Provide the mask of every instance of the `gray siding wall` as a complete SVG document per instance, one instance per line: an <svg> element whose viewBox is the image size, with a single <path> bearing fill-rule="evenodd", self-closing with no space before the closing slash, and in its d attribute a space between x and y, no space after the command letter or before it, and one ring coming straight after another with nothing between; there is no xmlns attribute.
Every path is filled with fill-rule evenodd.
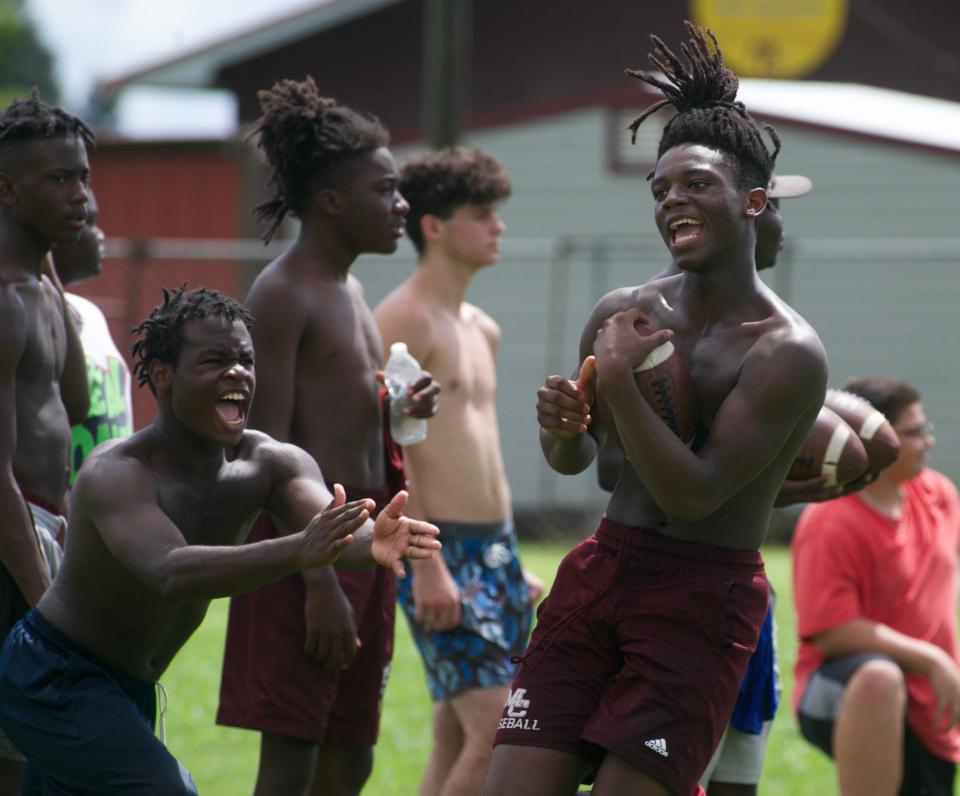
<svg viewBox="0 0 960 796"><path fill-rule="evenodd" d="M960 292L960 226L956 220L960 159L781 125L783 147L778 172L803 173L814 179L812 194L782 202L789 243L767 281L818 329L830 357L832 387L852 376L879 371L905 378L922 391L928 416L936 423L938 443L931 464L960 479L960 426L955 397L960 391L960 326L955 311ZM490 312L502 326L498 407L506 465L517 507L604 504L593 469L577 477L561 477L548 469L540 456L534 407L536 391L548 373L569 373L576 365L580 330L597 298L614 287L642 282L667 263L666 251L654 230L648 186L641 175L614 174L606 167L606 114L598 108L472 135L468 141L501 157L512 177L515 193L502 210L507 229L500 263L478 275L467 297ZM406 241L395 256L362 258L355 269L373 306L409 273L415 262L412 247Z"/></svg>

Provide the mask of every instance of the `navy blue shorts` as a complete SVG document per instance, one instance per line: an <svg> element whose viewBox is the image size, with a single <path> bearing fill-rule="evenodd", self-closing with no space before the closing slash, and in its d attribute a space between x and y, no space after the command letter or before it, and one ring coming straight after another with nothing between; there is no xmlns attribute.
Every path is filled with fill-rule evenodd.
<svg viewBox="0 0 960 796"><path fill-rule="evenodd" d="M93 659L42 617L33 608L12 628L0 653L0 725L27 759L22 794L70 794L77 796L136 794L140 796L195 796L197 792L191 777L154 734L156 707L155 684L134 679Z"/></svg>
<svg viewBox="0 0 960 796"><path fill-rule="evenodd" d="M532 605L519 559L515 534L509 522L467 523L430 520L440 529L443 558L461 593L462 617L460 626L447 631L426 631L414 621L415 609L412 591L412 576L398 580L398 600L405 613L425 667L429 690L434 701L444 700L467 689L506 686L512 681L516 668L513 659L523 653L532 620Z"/></svg>

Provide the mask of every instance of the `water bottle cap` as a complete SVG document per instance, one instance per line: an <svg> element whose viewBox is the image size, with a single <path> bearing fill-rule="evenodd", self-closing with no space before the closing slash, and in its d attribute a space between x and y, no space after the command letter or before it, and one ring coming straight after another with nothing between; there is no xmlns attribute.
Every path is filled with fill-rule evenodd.
<svg viewBox="0 0 960 796"><path fill-rule="evenodd" d="M391 355L399 355L406 354L408 351L406 342L399 341L391 344L390 351Z"/></svg>

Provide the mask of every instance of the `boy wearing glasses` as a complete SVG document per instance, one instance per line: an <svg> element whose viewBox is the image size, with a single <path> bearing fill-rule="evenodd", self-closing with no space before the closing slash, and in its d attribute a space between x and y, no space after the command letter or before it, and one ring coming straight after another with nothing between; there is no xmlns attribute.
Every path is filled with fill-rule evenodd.
<svg viewBox="0 0 960 796"><path fill-rule="evenodd" d="M927 456L935 441L917 390L894 378L874 376L853 380L844 389L865 398L887 417L900 437L901 456L860 492L804 509L793 540L793 574L799 641L794 699L803 737L835 759L840 794L952 794L955 766L960 759L960 677L956 610L957 554L960 538L960 500L955 486L946 476L926 466Z"/></svg>

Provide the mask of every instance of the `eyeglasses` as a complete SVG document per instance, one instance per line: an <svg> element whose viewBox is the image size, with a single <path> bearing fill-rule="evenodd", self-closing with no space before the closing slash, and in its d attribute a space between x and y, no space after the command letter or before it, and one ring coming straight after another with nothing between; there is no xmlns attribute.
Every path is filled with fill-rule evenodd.
<svg viewBox="0 0 960 796"><path fill-rule="evenodd" d="M902 437L921 438L932 436L935 428L934 423L928 422L920 426L904 429L897 429L897 434Z"/></svg>

